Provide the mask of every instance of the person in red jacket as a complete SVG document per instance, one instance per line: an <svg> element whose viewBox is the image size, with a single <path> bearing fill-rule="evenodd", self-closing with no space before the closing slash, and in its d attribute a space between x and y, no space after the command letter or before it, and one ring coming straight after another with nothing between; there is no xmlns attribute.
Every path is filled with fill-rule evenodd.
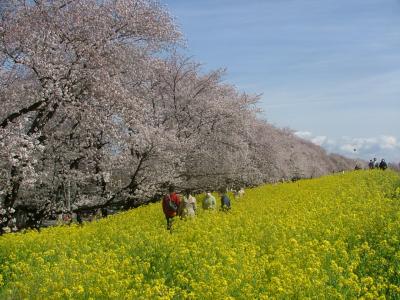
<svg viewBox="0 0 400 300"><path fill-rule="evenodd" d="M181 202L179 196L174 191L174 187L170 185L169 189L169 193L164 196L162 203L163 212L164 212L167 222L167 230L171 230L172 229L172 225L173 219L178 213L178 211L180 207Z"/></svg>

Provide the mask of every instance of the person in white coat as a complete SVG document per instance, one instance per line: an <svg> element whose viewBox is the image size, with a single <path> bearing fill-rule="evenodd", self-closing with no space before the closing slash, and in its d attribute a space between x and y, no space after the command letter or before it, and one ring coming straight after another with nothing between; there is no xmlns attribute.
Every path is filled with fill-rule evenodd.
<svg viewBox="0 0 400 300"><path fill-rule="evenodd" d="M181 218L190 217L194 217L196 213L197 206L196 201L196 199L193 195L192 197L191 191L187 190L183 199L181 202L180 213Z"/></svg>

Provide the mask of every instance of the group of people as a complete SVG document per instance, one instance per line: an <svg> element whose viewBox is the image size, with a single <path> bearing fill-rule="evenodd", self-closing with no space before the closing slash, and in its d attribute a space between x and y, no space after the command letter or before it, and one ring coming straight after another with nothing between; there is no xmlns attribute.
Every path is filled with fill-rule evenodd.
<svg viewBox="0 0 400 300"><path fill-rule="evenodd" d="M178 216L181 218L192 217L196 215L197 206L196 199L189 190L185 192L182 199L180 195L176 193L174 187L170 186L168 194L163 197L162 204L163 211L166 218L167 224L167 230L172 230L172 225L173 219ZM205 210L210 210L212 211L217 209L217 203L215 198L210 192L206 192L206 195L202 202L202 208ZM231 201L227 194L225 190L220 190L221 211L229 211L231 208ZM244 193L244 189L241 189L235 193L235 198L237 194L240 198Z"/></svg>
<svg viewBox="0 0 400 300"><path fill-rule="evenodd" d="M369 167L369 169L379 169L384 170L388 167L386 162L385 159L382 158L380 162L379 163L375 157L373 160L371 159L368 165Z"/></svg>

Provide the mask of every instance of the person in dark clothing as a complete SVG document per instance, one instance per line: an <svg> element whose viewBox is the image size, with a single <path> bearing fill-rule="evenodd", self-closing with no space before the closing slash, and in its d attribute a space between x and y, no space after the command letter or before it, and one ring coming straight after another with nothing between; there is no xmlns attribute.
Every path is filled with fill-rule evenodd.
<svg viewBox="0 0 400 300"><path fill-rule="evenodd" d="M387 164L385 160L386 159L382 159L380 163L379 162L379 167L381 170L385 170L387 168Z"/></svg>
<svg viewBox="0 0 400 300"><path fill-rule="evenodd" d="M369 169L374 169L374 164L373 160L370 160L368 165Z"/></svg>
<svg viewBox="0 0 400 300"><path fill-rule="evenodd" d="M174 191L174 187L170 185L169 189L169 193L165 195L162 201L162 205L163 211L167 221L167 230L171 231L172 227L173 219L177 214L181 203L179 196Z"/></svg>
<svg viewBox="0 0 400 300"><path fill-rule="evenodd" d="M228 196L225 191L226 190L221 190L220 195L221 193L221 210L224 211L229 211L231 208L231 202Z"/></svg>
<svg viewBox="0 0 400 300"><path fill-rule="evenodd" d="M108 215L108 209L104 207L102 208L101 209L101 213L103 218L106 218Z"/></svg>
<svg viewBox="0 0 400 300"><path fill-rule="evenodd" d="M79 210L76 214L76 219L78 223L78 224L82 224L83 222L82 218L82 214Z"/></svg>

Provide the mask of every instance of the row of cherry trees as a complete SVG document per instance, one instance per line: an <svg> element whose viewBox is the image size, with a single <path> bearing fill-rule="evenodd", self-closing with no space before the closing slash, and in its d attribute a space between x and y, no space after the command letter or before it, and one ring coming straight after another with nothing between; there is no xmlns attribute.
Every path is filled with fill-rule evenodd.
<svg viewBox="0 0 400 300"><path fill-rule="evenodd" d="M158 2L151 0L11 0L0 2L1 17L0 28L0 158L0 231L15 226L15 217L24 218L23 226L29 226L48 217L51 212L67 209L76 210L107 206L117 203L130 207L158 197L172 183L179 189L204 190L236 185L253 185L292 176L300 172L304 176L317 176L334 170L348 168L350 161L340 158L345 163L341 166L320 148L297 138L290 132L277 129L257 118L257 96L241 93L234 87L221 81L225 70L218 70L207 73L201 72L199 64L177 53L182 38L172 18Z"/></svg>

